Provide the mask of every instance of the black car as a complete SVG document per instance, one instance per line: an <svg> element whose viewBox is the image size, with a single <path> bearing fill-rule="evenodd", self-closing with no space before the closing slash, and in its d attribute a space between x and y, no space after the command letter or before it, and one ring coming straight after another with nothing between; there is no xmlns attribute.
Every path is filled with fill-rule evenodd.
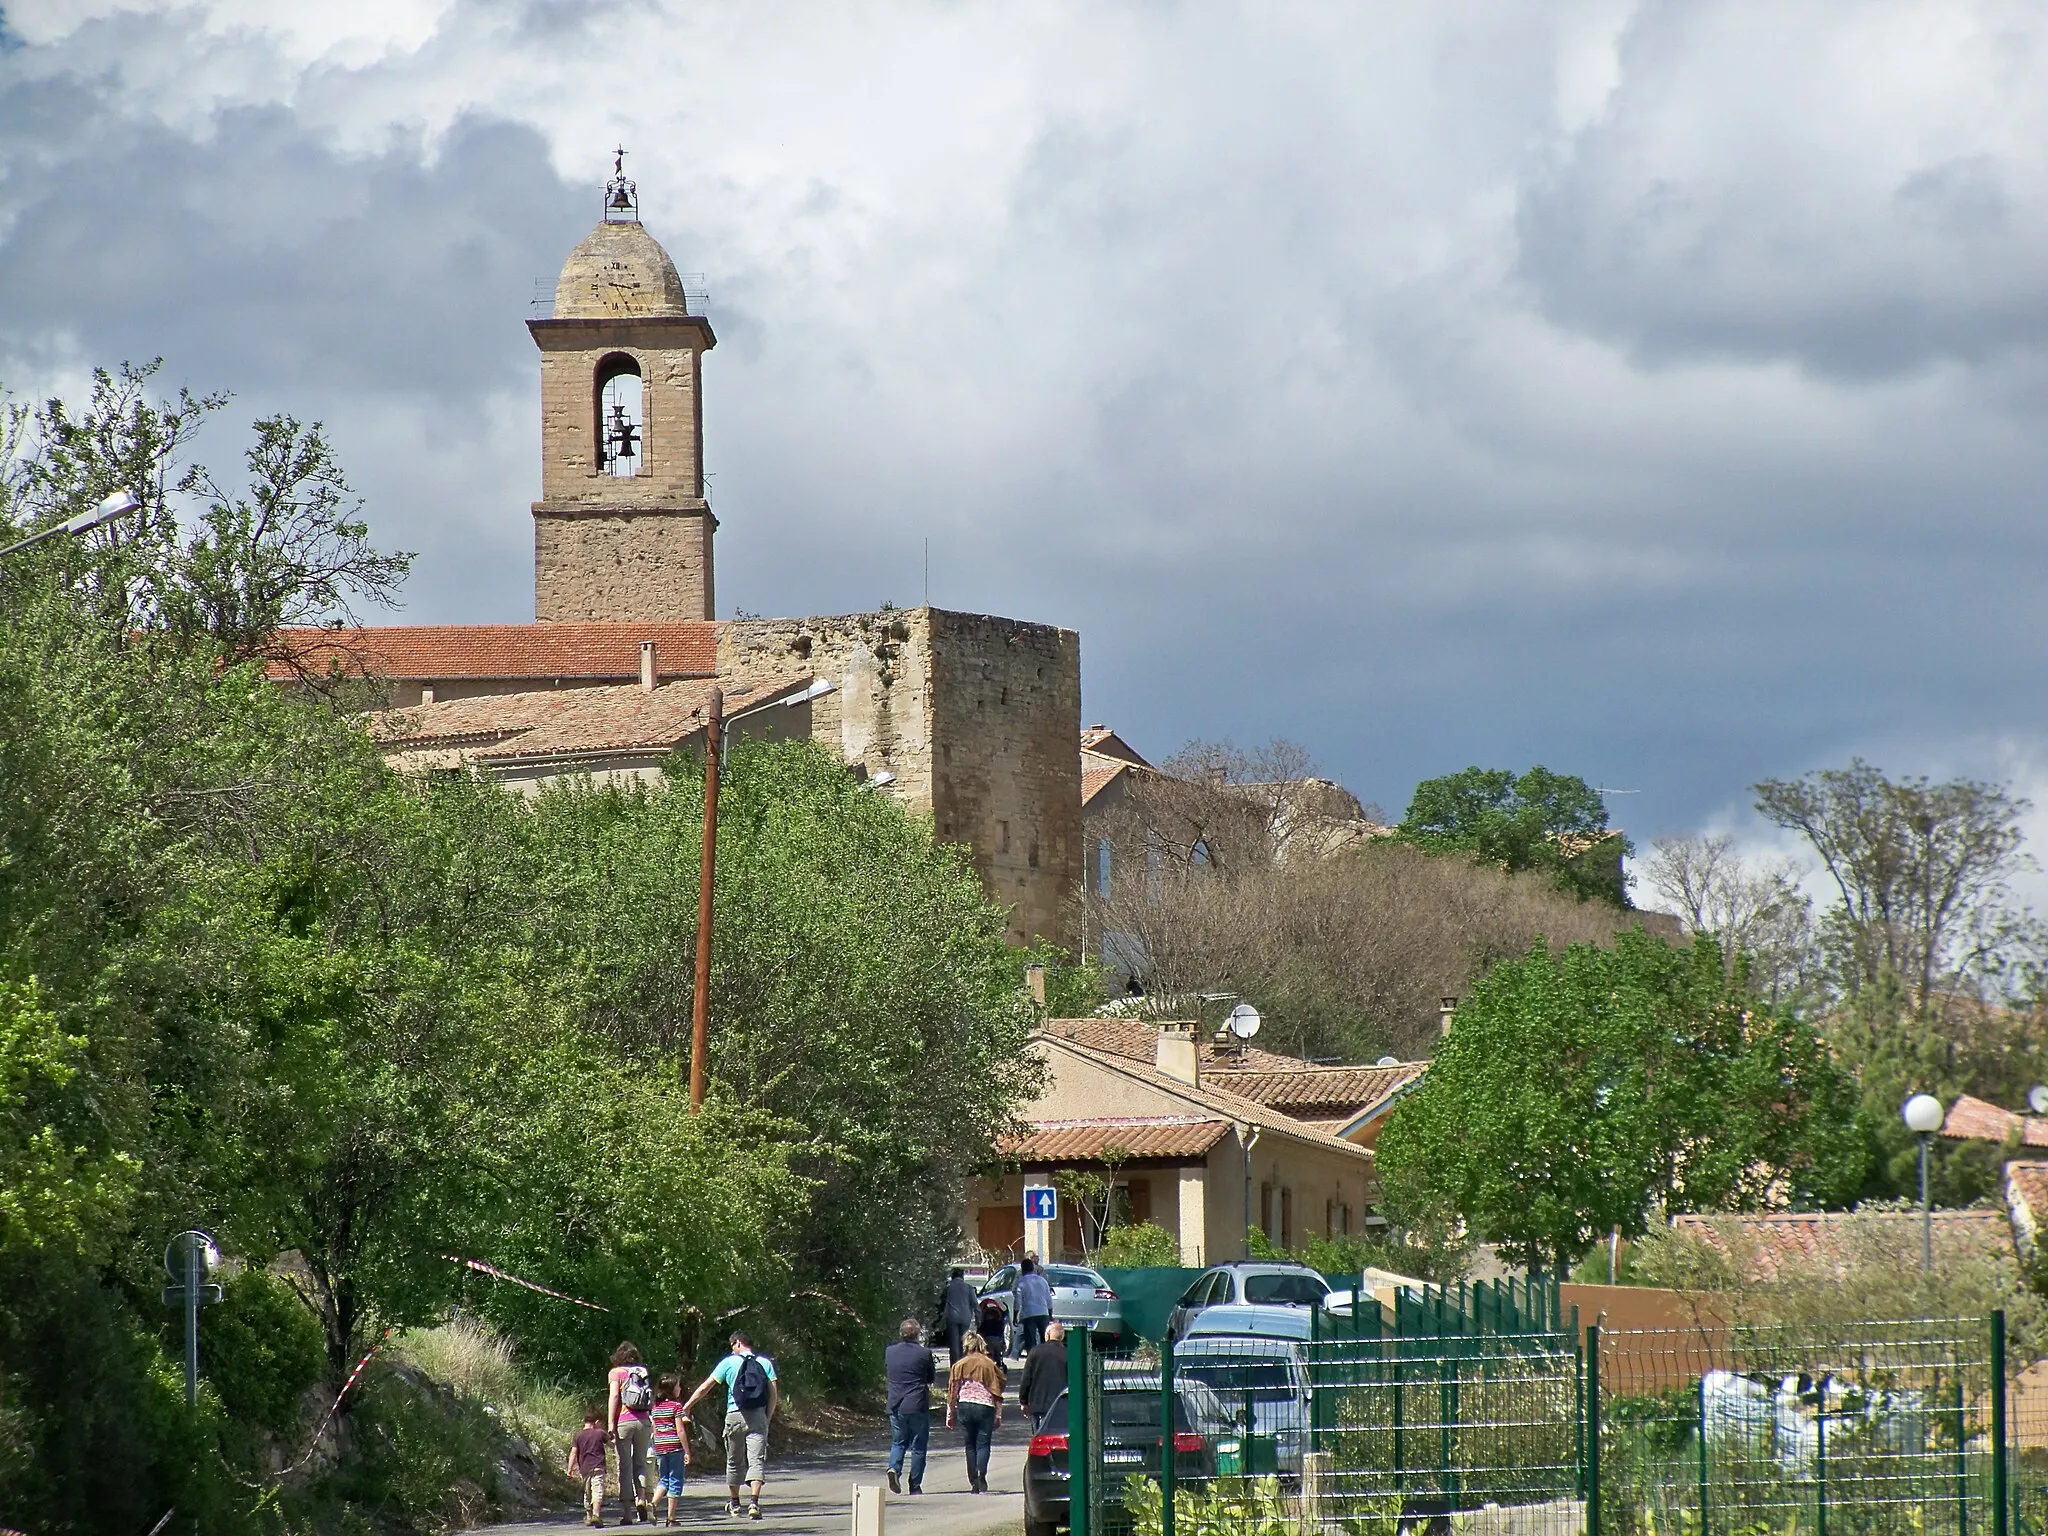
<svg viewBox="0 0 2048 1536"><path fill-rule="evenodd" d="M1102 1396L1104 1422L1102 1436L1106 1502L1121 1499L1123 1477L1134 1474L1158 1479L1161 1467L1159 1378L1156 1372L1148 1378L1136 1374L1105 1379ZM1068 1396L1062 1391L1029 1443L1024 1472L1024 1536L1050 1536L1069 1527L1069 1443ZM1227 1413L1213 1392L1196 1381L1177 1387L1174 1444L1176 1477L1208 1479L1217 1475L1216 1440L1231 1433Z"/></svg>

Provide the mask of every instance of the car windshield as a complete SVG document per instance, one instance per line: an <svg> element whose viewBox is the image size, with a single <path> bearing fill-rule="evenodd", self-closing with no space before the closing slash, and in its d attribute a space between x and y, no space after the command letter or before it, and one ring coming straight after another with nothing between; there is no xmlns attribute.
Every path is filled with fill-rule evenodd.
<svg viewBox="0 0 2048 1536"><path fill-rule="evenodd" d="M1184 1358L1179 1367L1181 1374L1209 1384L1226 1403L1247 1393L1259 1399L1294 1396L1298 1387L1285 1363L1277 1360L1219 1359L1192 1361Z"/></svg>
<svg viewBox="0 0 2048 1536"><path fill-rule="evenodd" d="M1093 1289L1101 1283L1095 1275L1088 1271L1074 1268L1050 1267L1046 1273L1050 1284L1057 1287Z"/></svg>
<svg viewBox="0 0 2048 1536"><path fill-rule="evenodd" d="M1330 1287L1321 1277L1302 1273L1265 1273L1246 1275L1243 1280L1244 1300L1252 1304L1317 1305L1329 1293Z"/></svg>

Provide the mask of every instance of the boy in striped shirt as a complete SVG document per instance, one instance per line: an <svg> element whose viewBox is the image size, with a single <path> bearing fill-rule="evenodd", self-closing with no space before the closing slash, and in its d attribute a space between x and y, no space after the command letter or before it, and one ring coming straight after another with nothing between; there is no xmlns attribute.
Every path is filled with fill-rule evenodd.
<svg viewBox="0 0 2048 1536"><path fill-rule="evenodd" d="M667 1526L677 1526L687 1469L691 1459L687 1412L680 1401L681 1379L672 1374L663 1376L658 1383L657 1400L651 1411L651 1447L657 1466L656 1500L667 1497Z"/></svg>

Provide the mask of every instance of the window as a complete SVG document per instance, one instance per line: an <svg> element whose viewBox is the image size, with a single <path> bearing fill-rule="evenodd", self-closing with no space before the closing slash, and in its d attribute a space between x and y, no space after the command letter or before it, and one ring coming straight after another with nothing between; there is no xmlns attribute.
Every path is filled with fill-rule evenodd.
<svg viewBox="0 0 2048 1536"><path fill-rule="evenodd" d="M596 377L595 461L599 473L628 478L640 472L645 463L645 422L643 380L638 362L624 353L611 353L599 362Z"/></svg>
<svg viewBox="0 0 2048 1536"><path fill-rule="evenodd" d="M1097 852L1097 866L1096 893L1099 899L1108 900L1110 893L1112 858L1111 841L1106 837L1098 839Z"/></svg>
<svg viewBox="0 0 2048 1536"><path fill-rule="evenodd" d="M1276 1229L1275 1192L1274 1187L1269 1181L1260 1185L1260 1215L1258 1224L1269 1238L1275 1236Z"/></svg>
<svg viewBox="0 0 2048 1536"><path fill-rule="evenodd" d="M997 824L998 832L998 843L997 852L1007 854L1010 849L1010 823L1006 820L999 820Z"/></svg>
<svg viewBox="0 0 2048 1536"><path fill-rule="evenodd" d="M1291 1189L1283 1189L1280 1194L1279 1239L1282 1248L1291 1250L1294 1246L1293 1219L1293 1198Z"/></svg>
<svg viewBox="0 0 2048 1536"><path fill-rule="evenodd" d="M1244 1278L1244 1301L1255 1304L1295 1305L1320 1303L1329 1290L1327 1283L1318 1275L1299 1272L1250 1274Z"/></svg>

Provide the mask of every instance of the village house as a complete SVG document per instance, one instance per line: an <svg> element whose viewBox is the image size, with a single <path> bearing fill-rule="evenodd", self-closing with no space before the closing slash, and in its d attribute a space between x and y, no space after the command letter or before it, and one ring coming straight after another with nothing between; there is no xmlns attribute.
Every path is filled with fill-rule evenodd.
<svg viewBox="0 0 2048 1536"><path fill-rule="evenodd" d="M1280 1054L1198 1039L1195 1025L1100 1017L1049 1021L1034 1035L1033 1048L1047 1065L1046 1086L1020 1113L1020 1129L1001 1144L1001 1170L974 1181L968 1193L969 1228L980 1247L993 1255L1024 1250L1078 1258L1093 1237L1069 1200L1057 1229L1026 1230L1021 1188L1068 1173L1090 1173L1109 1182L1120 1219L1153 1222L1176 1236L1184 1263L1195 1265L1245 1257L1247 1227L1257 1225L1282 1247L1296 1248L1313 1235L1342 1236L1380 1225L1371 1145L1387 1112L1426 1070L1422 1062L1375 1069L1326 1069Z"/></svg>
<svg viewBox="0 0 2048 1536"><path fill-rule="evenodd" d="M386 699L370 726L390 761L412 768L477 771L525 789L566 775L645 778L699 737L712 686L722 690L727 713L762 706L737 734L807 735L845 762L850 772L932 821L939 837L965 846L985 890L1009 913L1008 938L1073 946L1081 867L1079 636L1056 626L927 607L792 619L717 618L714 547L718 526L702 471L704 359L717 342L709 319L639 215L637 187L619 174L606 186L602 219L563 264L551 312L529 320L541 381L540 498L534 502L534 623L287 631L273 675L284 683L335 674L375 680Z"/></svg>

